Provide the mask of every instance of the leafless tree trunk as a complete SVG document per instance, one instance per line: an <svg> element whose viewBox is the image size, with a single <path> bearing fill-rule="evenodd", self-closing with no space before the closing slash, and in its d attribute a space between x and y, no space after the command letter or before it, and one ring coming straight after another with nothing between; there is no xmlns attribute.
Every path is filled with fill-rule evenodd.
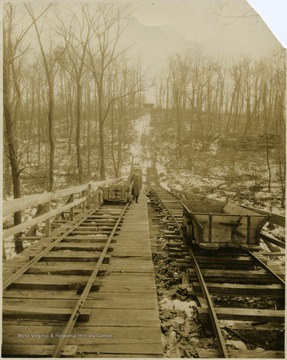
<svg viewBox="0 0 287 360"><path fill-rule="evenodd" d="M34 14L31 5L24 4L31 18L36 32L37 38L42 56L44 65L47 82L48 88L48 122L49 144L50 148L49 167L49 180L48 191L52 191L54 187L54 181L55 159L55 145L54 122L55 101L54 96L54 82L55 74L54 67L56 63L56 60L46 54L44 49L43 44L40 33L37 23L37 19ZM49 8L51 8L52 4L50 4L45 9L42 14L48 11ZM58 54L59 57L62 54Z"/></svg>
<svg viewBox="0 0 287 360"><path fill-rule="evenodd" d="M190 62L188 55L181 58L178 55L171 59L169 66L170 68L171 83L172 88L173 102L175 107L177 130L177 149L179 158L183 157L182 156L182 132L184 115L186 110L187 89L189 80L189 76Z"/></svg>
<svg viewBox="0 0 287 360"><path fill-rule="evenodd" d="M78 175L79 183L83 183L83 169L81 151L82 125L82 104L83 88L82 81L85 68L85 61L88 44L90 40L91 26L86 26L86 21L88 9L87 4L83 3L81 5L81 17L74 13L72 19L67 30L64 20L61 22L62 26L59 32L64 39L66 47L66 52L68 55L69 62L67 62L65 56L62 62L62 66L70 73L76 84L76 143L77 155ZM77 30L79 30L80 38L77 37Z"/></svg>
<svg viewBox="0 0 287 360"><path fill-rule="evenodd" d="M281 207L284 208L285 206L286 190L286 58L286 49L284 49L283 52L278 54L278 62L280 65L275 72L275 84L277 85L274 96L274 105L273 109L274 113L274 126L278 137L280 141L277 147L277 159L279 179L281 187Z"/></svg>
<svg viewBox="0 0 287 360"><path fill-rule="evenodd" d="M97 115L99 127L99 139L100 161L100 179L106 179L105 168L105 129L104 125L112 104L115 100L113 99L107 103L105 97L107 93L107 83L108 79L105 77L109 74L109 70L112 66L126 50L117 51L118 42L121 34L120 21L127 9L127 6L118 7L113 4L104 4L98 6L97 10L98 12L97 16L89 17L89 27L91 27L93 31L94 41L96 44L96 48L93 48L90 43L88 44L89 64L89 68L92 72L94 78L97 91Z"/></svg>
<svg viewBox="0 0 287 360"><path fill-rule="evenodd" d="M12 174L13 192L14 198L21 198L20 177L20 173L17 152L16 153L15 142L13 124L9 96L10 98L9 92L10 84L9 86L10 79L9 60L9 50L4 43L4 51L3 62L4 66L3 73L3 104L5 124L6 138L8 148ZM14 237L15 243L15 249L16 253L23 251L23 245L21 240L19 236ZM21 223L21 212L14 212L14 225L17 225Z"/></svg>
<svg viewBox="0 0 287 360"><path fill-rule="evenodd" d="M12 34L14 26L15 16L15 6L6 3L5 10L3 33L3 102L5 134L5 138L8 150L8 154L11 167L13 190L14 198L20 198L21 196L20 176L19 155L17 152L17 143L15 135L16 129L15 130L16 120L12 115L11 92L11 77L14 77L14 84L16 87L17 99L16 108L18 108L20 99L19 86L17 80L17 73L15 61L17 51L19 51L19 47L24 37L28 31L29 27L24 31L15 39ZM14 236L15 248L16 253L23 251L23 246L20 233ZM21 212L16 212L14 215L14 225L17 225L21 223ZM23 56L24 52L17 56Z"/></svg>
<svg viewBox="0 0 287 360"><path fill-rule="evenodd" d="M116 75L110 83L111 83L112 87L110 92L113 93L111 112L110 116L111 122L111 132L112 140L111 149L115 176L118 177L120 173L120 169L122 162L123 143L125 143L127 134L129 117L132 116L127 112L131 109L136 107L137 95L142 91L142 81L138 73L138 69L129 68L125 60L123 59L114 70Z"/></svg>
<svg viewBox="0 0 287 360"><path fill-rule="evenodd" d="M267 97L267 85L265 81L262 86L262 92L263 112L263 117L265 134L266 142L266 160L268 172L268 191L270 194L271 190L271 181L272 177L270 159L270 150L269 139L268 122L268 118L269 120L271 115L270 112L270 102L268 102Z"/></svg>

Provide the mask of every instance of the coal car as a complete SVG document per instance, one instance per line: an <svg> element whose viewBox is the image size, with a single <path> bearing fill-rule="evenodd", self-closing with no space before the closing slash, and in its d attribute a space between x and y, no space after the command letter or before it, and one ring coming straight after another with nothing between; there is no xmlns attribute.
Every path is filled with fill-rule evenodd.
<svg viewBox="0 0 287 360"><path fill-rule="evenodd" d="M182 201L184 207L182 229L188 242L196 244L205 249L217 249L223 247L237 247L246 248L250 250L259 250L260 236L260 232L262 228L268 220L268 216L254 212L231 202L225 202L197 195L193 195L187 200Z"/></svg>
<svg viewBox="0 0 287 360"><path fill-rule="evenodd" d="M100 188L101 192L102 201L104 204L109 203L126 203L131 201L131 185L130 185L128 180L124 180L122 179L116 183L106 186Z"/></svg>

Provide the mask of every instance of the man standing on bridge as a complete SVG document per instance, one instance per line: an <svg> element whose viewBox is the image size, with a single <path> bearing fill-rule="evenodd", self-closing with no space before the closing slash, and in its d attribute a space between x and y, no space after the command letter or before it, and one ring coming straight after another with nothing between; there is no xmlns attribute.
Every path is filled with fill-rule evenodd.
<svg viewBox="0 0 287 360"><path fill-rule="evenodd" d="M142 179L139 171L137 168L131 177L130 182L132 185L132 194L134 201L134 202L138 203L138 199L142 185Z"/></svg>

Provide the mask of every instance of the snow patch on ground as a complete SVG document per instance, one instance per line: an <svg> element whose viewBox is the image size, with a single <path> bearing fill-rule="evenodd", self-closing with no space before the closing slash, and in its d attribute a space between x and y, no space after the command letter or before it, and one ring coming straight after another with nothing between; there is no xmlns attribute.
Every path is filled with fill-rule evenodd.
<svg viewBox="0 0 287 360"><path fill-rule="evenodd" d="M133 162L134 163L144 164L145 160L144 158L143 139L144 135L148 135L150 130L150 116L151 115L147 114L133 121L134 128L136 132L136 138L135 138L133 143L131 146L131 151Z"/></svg>
<svg viewBox="0 0 287 360"><path fill-rule="evenodd" d="M188 317L191 317L194 311L194 308L198 307L194 301L187 302L176 299L172 300L166 297L164 297L159 301L159 305L162 310L177 310L184 311Z"/></svg>

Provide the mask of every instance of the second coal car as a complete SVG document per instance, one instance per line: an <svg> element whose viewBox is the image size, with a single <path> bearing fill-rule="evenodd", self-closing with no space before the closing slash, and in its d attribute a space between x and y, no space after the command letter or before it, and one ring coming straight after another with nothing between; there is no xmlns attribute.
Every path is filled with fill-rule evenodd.
<svg viewBox="0 0 287 360"><path fill-rule="evenodd" d="M197 195L193 195L187 200L182 201L184 209L182 229L188 242L198 244L200 247L208 249L217 249L223 247L237 247L246 248L252 250L259 250L260 236L260 232L262 228L268 220L268 215L259 214L231 202L224 202Z"/></svg>
<svg viewBox="0 0 287 360"><path fill-rule="evenodd" d="M119 203L123 202L126 203L131 201L131 185L130 185L128 180L120 179L117 182L112 184L108 186L104 186L100 187L101 193L102 203Z"/></svg>

